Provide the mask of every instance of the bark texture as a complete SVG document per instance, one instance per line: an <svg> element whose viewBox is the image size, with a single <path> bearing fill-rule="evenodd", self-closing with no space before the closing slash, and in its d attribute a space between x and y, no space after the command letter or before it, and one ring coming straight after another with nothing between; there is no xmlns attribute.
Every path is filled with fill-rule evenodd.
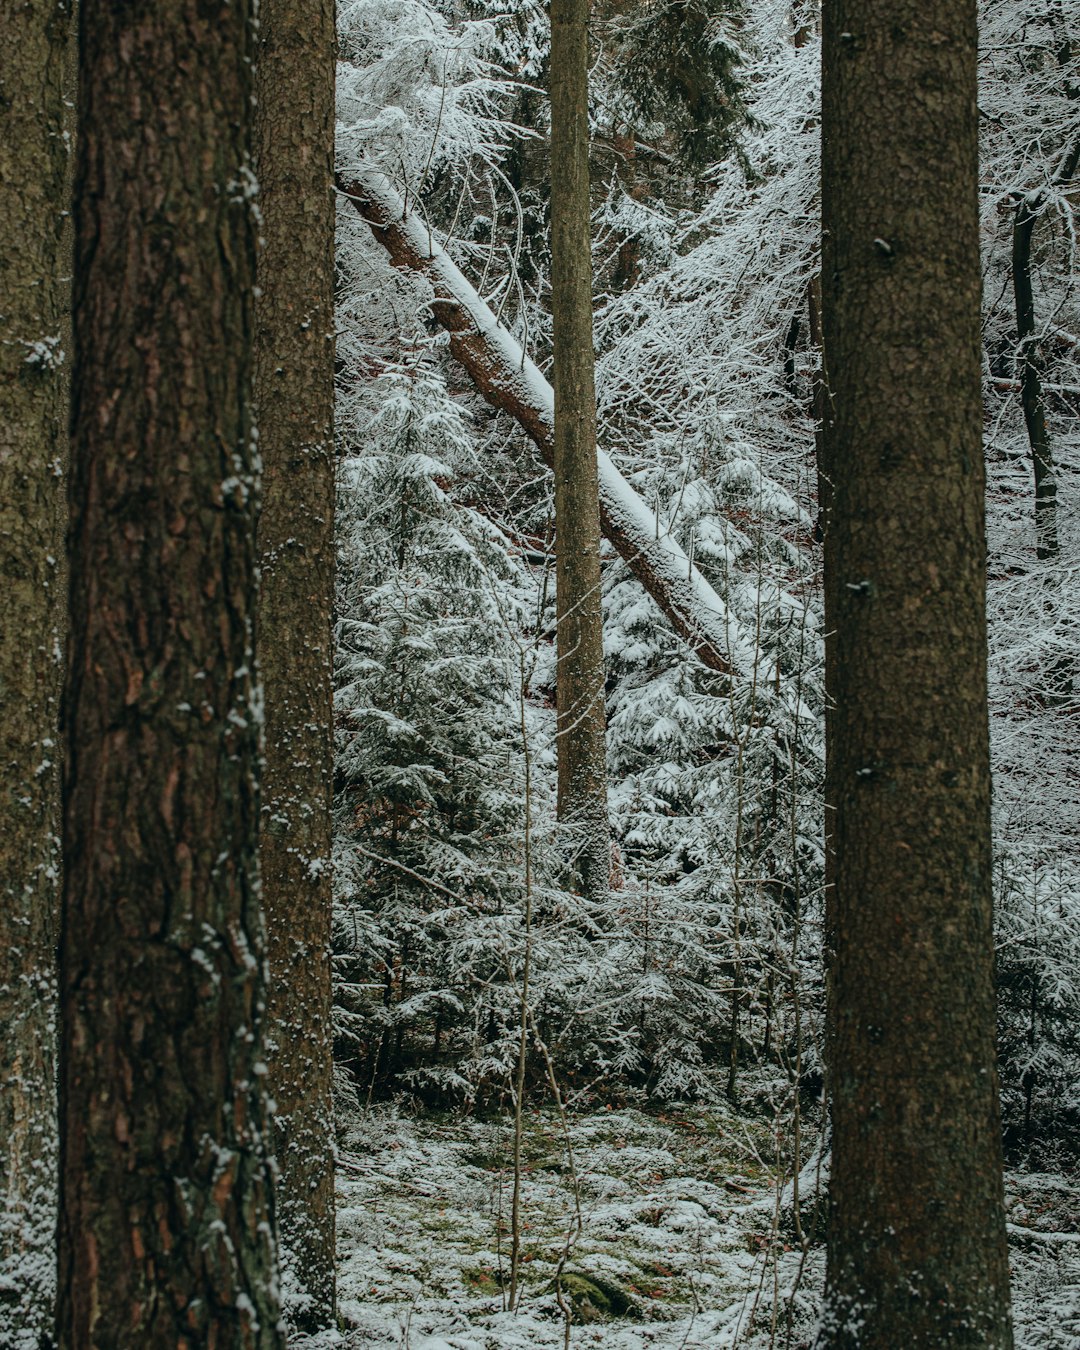
<svg viewBox="0 0 1080 1350"><path fill-rule="evenodd" d="M824 457L832 491L825 531L827 628L835 631L827 792L834 856L827 915L833 1151L826 1306L820 1344L846 1350L1011 1346L995 1051L986 655L976 113L976 20L974 0L839 0L825 7L823 98L824 331L828 390Z"/></svg>
<svg viewBox="0 0 1080 1350"><path fill-rule="evenodd" d="M253 645L255 476L250 398L253 287L256 236L250 163L252 16L247 0L161 0L153 6L83 0L80 12L80 122L75 185L74 369L72 386L71 629L64 715L67 743L64 801L65 886L61 936L60 1197L58 1335L63 1350L281 1346L263 1050L264 955L256 854L259 705Z"/></svg>
<svg viewBox="0 0 1080 1350"><path fill-rule="evenodd" d="M433 286L432 317L449 333L451 354L463 365L487 403L514 418L536 446L548 468L554 465L553 418L528 380L522 380L522 366L530 363L487 310L462 303L446 275L461 276L423 229L424 245L418 245L415 219L390 208L386 192L374 188L370 180L358 179L337 185L369 225L395 265L421 272ZM600 530L705 666L721 674L744 673L750 668L736 626L716 593L681 550L673 551L654 518L646 532L634 528L634 517L652 514L624 479L616 493L602 477L599 484Z"/></svg>
<svg viewBox="0 0 1080 1350"><path fill-rule="evenodd" d="M0 0L0 31L6 36L0 62L0 533L0 780L0 1123L0 1344L13 1350L36 1347L53 1320L56 1164L55 1069L55 947L59 899L59 703L62 669L64 510L63 478L67 456L66 316L68 307L66 217L68 198L65 92L70 50L70 11L55 0Z"/></svg>
<svg viewBox="0 0 1080 1350"><path fill-rule="evenodd" d="M600 532L596 451L596 416L592 309L591 216L588 155L588 0L552 0L550 75L551 117L551 218L554 421L557 653L557 815L575 834L575 870L585 896L596 898L606 893L610 877L610 830L607 805L603 644L600 587Z"/></svg>
<svg viewBox="0 0 1080 1350"><path fill-rule="evenodd" d="M330 952L331 905L332 679L331 609L333 581L334 214L333 175L335 36L333 0L261 0L260 11L255 142L262 217L255 347L255 396L263 474L258 541L260 588L258 611L259 657L266 713L260 852L270 972L268 999L268 1084L276 1106L272 1135L280 1176L278 1192L286 1316L307 1331L334 1324L335 1259Z"/></svg>

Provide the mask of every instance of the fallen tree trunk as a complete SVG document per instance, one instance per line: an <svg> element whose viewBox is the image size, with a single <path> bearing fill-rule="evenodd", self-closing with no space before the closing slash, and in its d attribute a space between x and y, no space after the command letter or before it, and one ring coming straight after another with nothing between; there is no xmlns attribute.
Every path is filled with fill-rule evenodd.
<svg viewBox="0 0 1080 1350"><path fill-rule="evenodd" d="M418 217L409 211L398 192L383 174L372 173L337 185L372 229L394 265L422 273L433 287L432 316L450 335L450 351L467 370L486 402L513 417L536 445L549 469L553 463L554 400L550 383L495 316ZM728 607L642 500L603 451L598 451L599 499L602 532L681 635L709 669L726 674L747 674L753 658Z"/></svg>

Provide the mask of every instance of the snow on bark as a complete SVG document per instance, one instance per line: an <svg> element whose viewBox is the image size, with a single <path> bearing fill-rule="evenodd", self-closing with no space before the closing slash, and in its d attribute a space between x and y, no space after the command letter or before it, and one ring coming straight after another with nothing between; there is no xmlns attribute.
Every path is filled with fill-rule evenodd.
<svg viewBox="0 0 1080 1350"><path fill-rule="evenodd" d="M355 173L346 181L339 177L339 187L363 217L395 265L422 272L435 290L430 312L450 336L450 347L488 403L513 416L540 451L549 468L553 460L554 393L548 380L496 317L436 240L430 228L412 211L387 177L375 171ZM753 654L728 606L602 450L597 450L601 530L706 667L725 674L749 674Z"/></svg>

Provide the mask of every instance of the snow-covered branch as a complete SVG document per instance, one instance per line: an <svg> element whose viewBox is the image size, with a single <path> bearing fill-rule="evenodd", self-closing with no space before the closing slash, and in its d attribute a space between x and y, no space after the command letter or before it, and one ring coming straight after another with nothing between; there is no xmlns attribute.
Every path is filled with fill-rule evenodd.
<svg viewBox="0 0 1080 1350"><path fill-rule="evenodd" d="M552 466L554 401L550 383L472 287L420 218L409 211L398 192L384 174L372 172L339 181L339 188L361 214L396 266L420 271L433 287L432 316L450 335L450 350L467 370L485 400L514 417ZM604 534L675 627L709 668L724 673L744 674L750 671L752 655L729 608L602 450L598 454L601 528Z"/></svg>

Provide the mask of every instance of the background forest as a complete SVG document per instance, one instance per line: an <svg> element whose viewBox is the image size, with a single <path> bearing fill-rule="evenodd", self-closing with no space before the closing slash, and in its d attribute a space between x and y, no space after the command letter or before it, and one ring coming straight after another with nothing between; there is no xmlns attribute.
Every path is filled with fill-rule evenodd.
<svg viewBox="0 0 1080 1350"><path fill-rule="evenodd" d="M552 500L550 482L520 426L486 406L433 319L431 281L392 260L347 197L339 202L339 556L335 970L340 1093L351 1107L393 1099L400 1110L488 1112L512 1106L523 963L530 959L530 1022L547 1053L529 1064L530 1100L541 1100L549 1070L573 1112L693 1102L710 1120L734 1106L777 1131L780 1177L799 1173L820 1141L823 704L822 627L814 449L819 363L814 295L819 231L818 54L812 10L692 3L595 7L590 105L599 444L723 598L746 665L732 681L705 668L610 548L603 569L610 800L619 860L607 903L587 907L563 885L554 803ZM1080 1119L1078 780L1076 764L1078 354L1073 177L1080 134L1075 10L1055 4L1020 8L1006 1L983 5L980 97L985 439L989 479L991 682L1000 1046L1007 1156L1028 1175L1074 1174ZM542 370L550 350L545 16L539 9L362 1L339 10L338 173L345 184L382 174ZM1032 434L1058 495L1042 490L1037 540ZM1024 389L1041 380L1046 425L1028 430ZM1029 1344L1075 1344L1075 1303L1067 1332L1033 1331ZM1024 317L1016 276L1030 284L1033 307Z"/></svg>
<svg viewBox="0 0 1080 1350"><path fill-rule="evenodd" d="M28 5L45 58L19 67L51 159L19 168L51 233L35 257L35 330L4 328L0 425L34 405L36 479L0 444L0 531L13 598L0 684L6 798L0 982L0 1350L36 1350L78 1342L84 1322L119 1344L239 1345L429 1349L859 1346L860 1323L822 1322L831 1144L825 1040L835 1048L836 919L826 908L826 719L835 781L835 641L825 622L828 400L822 354L833 275L822 262L821 7L798 0L594 0L589 17L588 126L610 877L602 822L566 823L563 605L556 603L553 152L549 7L537 0L346 0L224 8L199 40L209 6L170 0L142 17L181 37L177 60L133 61L125 9L82 9L74 188L65 149L74 128L69 14ZM979 172L997 1026L1016 1346L1080 1350L1080 304L1075 213L1080 172L1080 10L1076 0L979 0ZM984 1324L1009 1337L1003 1276ZM69 474L67 564L54 484ZM331 252L329 129L337 115ZM18 180L0 143L0 198ZM337 21L336 111L328 69Z"/></svg>

